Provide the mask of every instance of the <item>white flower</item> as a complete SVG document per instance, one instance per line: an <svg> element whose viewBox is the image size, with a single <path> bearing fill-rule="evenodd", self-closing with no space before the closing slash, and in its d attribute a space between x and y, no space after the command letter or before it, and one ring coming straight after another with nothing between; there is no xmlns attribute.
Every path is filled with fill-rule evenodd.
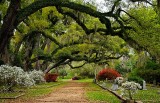
<svg viewBox="0 0 160 103"><path fill-rule="evenodd" d="M138 83L136 83L132 81L131 82L125 81L127 82L123 83L122 83L121 87L122 85L121 91L122 91L121 95L123 96L124 95L129 96L130 99L132 99L132 95L136 93L137 93L138 89L141 89L142 88L140 84Z"/></svg>
<svg viewBox="0 0 160 103"><path fill-rule="evenodd" d="M124 78L122 77L118 77L115 79L115 83L119 85L120 85L124 82Z"/></svg>
<svg viewBox="0 0 160 103"><path fill-rule="evenodd" d="M25 87L31 86L35 84L35 81L31 78L29 76L27 72L24 72L22 68L14 66L13 67L11 66L5 65L1 65L0 68L0 84L3 86L10 84L20 85L23 86L27 86Z"/></svg>
<svg viewBox="0 0 160 103"><path fill-rule="evenodd" d="M44 73L43 72L39 70L37 71L38 70L34 70L29 73L30 78L32 78L35 82L36 84L39 83L45 82L44 75Z"/></svg>

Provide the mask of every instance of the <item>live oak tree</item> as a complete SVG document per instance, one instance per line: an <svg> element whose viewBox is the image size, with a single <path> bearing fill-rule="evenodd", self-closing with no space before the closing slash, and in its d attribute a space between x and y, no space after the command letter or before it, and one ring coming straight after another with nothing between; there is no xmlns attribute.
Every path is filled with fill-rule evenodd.
<svg viewBox="0 0 160 103"><path fill-rule="evenodd" d="M160 25L158 20L158 16L156 12L155 12L153 8L149 7L148 8L144 7L139 7L141 8L134 10L133 8L130 12L139 22L141 25L142 26L138 26L138 24L134 22L130 21L131 25L136 27L136 32L132 31L129 31L130 34L135 41L138 41L136 42L144 48L138 48L136 49L147 51L150 55L154 61L160 62L160 53L159 55L160 51L160 41L159 36L160 36L159 32ZM136 10L136 15L135 13Z"/></svg>
<svg viewBox="0 0 160 103"><path fill-rule="evenodd" d="M101 24L97 18L91 17L89 15L72 10L68 9L64 11L62 8L57 8L58 10L57 12L55 8L48 7L40 10L28 17L16 27L16 30L13 37L10 42L10 49L12 53L6 55L10 55L10 63L13 65L17 65L22 67L27 70L34 68L42 68L44 69L49 68L45 71L47 72L51 69L57 67L61 65L67 64L74 68L71 63L73 61L80 61L84 60L88 63L95 62L103 63L107 63L109 59L117 59L123 55L123 53L127 53L125 49L120 48L125 46L123 40L121 40L116 37L114 38L100 35L98 32L96 34L96 26L101 27L104 31L105 26ZM91 28L91 34L87 36L81 27L76 24L79 24L85 27L82 23L86 24L86 28L87 27ZM46 67L51 63L55 64L50 68ZM85 21L83 16L84 16L85 14ZM79 18L79 16L83 17L83 18ZM82 20L83 22L79 21Z"/></svg>
<svg viewBox="0 0 160 103"><path fill-rule="evenodd" d="M41 0L35 1L24 7L20 7L23 5L21 5L22 1L20 0L10 0L9 3L6 14L3 15L5 15L3 18L3 23L0 30L0 54L3 55L5 51L5 46L6 48L7 43L9 43L11 37L13 36L14 32L14 31L19 24L26 19L27 19L28 16L41 9L48 6L66 7L71 9L86 13L92 16L99 18L100 21L104 24L105 24L106 28L101 30L101 29L96 30L98 31L102 31L107 35L117 35L125 39L128 37L124 37L123 34L122 34L126 27L127 28L129 27L124 26L121 20L119 20L119 12L117 9L115 12L115 6L113 6L112 10L108 12L104 13L99 12L86 6L72 2L64 0L47 0L45 1ZM109 17L115 19L120 26L118 32L116 27L116 32L113 27L112 29L111 21L107 18L105 17ZM82 28L86 31L85 32L88 34L95 31L86 28L85 28L84 24Z"/></svg>
<svg viewBox="0 0 160 103"><path fill-rule="evenodd" d="M32 1L10 0L8 6L5 6L9 8L6 8L3 12L2 18L3 16L3 18L0 30L0 49L1 59L4 60L5 56L8 56L7 44L9 44L11 39L15 33L16 30L20 29L22 23L25 23L25 26L29 21L32 25L32 20L27 20L31 17L30 15L36 12L40 13L42 12L42 8L50 6L52 6L56 8L55 10L49 11L51 15L48 15L48 18L52 25L53 26L54 26L58 19L54 14L58 12L63 15L64 15L65 18L71 18L76 21L77 24L82 28L84 33L88 35L90 34L91 35L96 32L105 35L118 36L123 39L129 43L137 43L134 39L127 34L126 30L134 29L133 28L129 26L125 22L121 16L121 12L128 14L120 7L119 6L119 2L120 4L121 0L115 0L111 6L109 11L104 13L102 12L97 11L89 6L74 2L65 0L49 0L43 1L45 0ZM83 42L78 41L78 42L71 40L67 35L68 39L66 39L69 45L60 43L64 41L59 41L55 39L55 38L51 36L50 31L45 31L47 30L42 31L39 29L38 30L29 32L26 34L31 34L31 36L27 36L28 40L23 40L21 41L25 41L25 45L29 44L33 48L29 48L30 46L26 47L28 54L25 55L27 63L32 62L36 62L37 60L44 59L53 62L52 60L54 60L54 66L58 66L60 64L67 63L71 62L71 59L75 58L79 58L79 60L82 60L89 59L84 57L88 56L90 52L86 55L82 57L78 55L76 54L82 51L77 51L73 49L74 45L69 54L74 54L72 55L66 55L67 51L66 52L62 51L62 56L57 55L56 53L61 52L58 50L64 50L65 46L70 46L70 44L79 44ZM45 41L47 37L48 38L52 41L53 41L56 48L55 50L52 50L51 56L47 57L43 55L38 55L32 51L35 47L38 48L38 41L34 43L32 43L37 39L33 39L33 42L30 42L30 38L36 34L43 35ZM87 14L93 17L96 17L104 26L95 25L91 26L88 26L88 24L85 20L84 15L86 16ZM62 35L65 31L62 30L66 28L65 27L63 27L60 23L56 30L54 29L50 30L53 32L57 35ZM49 45L51 43L46 43L44 42L45 47L48 45L48 52L51 48ZM70 23L70 19L64 19L65 24L66 24ZM8 3L4 1L3 6L8 4ZM36 18L33 18L33 21L36 21ZM40 24L38 22L34 24L36 25ZM41 16L42 15L38 15L37 18ZM46 48L44 48L43 47L44 52ZM27 2L26 6L24 4ZM26 65L32 65L30 64L32 63L28 64ZM37 26L38 27L34 26L37 28L40 28ZM88 36L89 38L92 36ZM96 53L93 55L97 55ZM138 46L142 47L141 45ZM98 22L93 23L94 24ZM93 53L94 49L93 47ZM97 47L96 50L97 52ZM65 53L65 58L64 56ZM93 58L92 59L95 61Z"/></svg>

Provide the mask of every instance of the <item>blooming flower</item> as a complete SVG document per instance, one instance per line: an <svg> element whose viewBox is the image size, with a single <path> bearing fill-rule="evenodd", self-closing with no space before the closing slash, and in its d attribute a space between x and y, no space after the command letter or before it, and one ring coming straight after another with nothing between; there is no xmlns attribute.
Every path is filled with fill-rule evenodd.
<svg viewBox="0 0 160 103"><path fill-rule="evenodd" d="M122 89L121 87L122 93L121 94L122 96L125 95L129 97L129 99L132 99L132 95L136 93L137 93L138 89L141 89L142 88L140 84L138 83L136 83L132 81L130 82L126 81L125 83L122 83Z"/></svg>

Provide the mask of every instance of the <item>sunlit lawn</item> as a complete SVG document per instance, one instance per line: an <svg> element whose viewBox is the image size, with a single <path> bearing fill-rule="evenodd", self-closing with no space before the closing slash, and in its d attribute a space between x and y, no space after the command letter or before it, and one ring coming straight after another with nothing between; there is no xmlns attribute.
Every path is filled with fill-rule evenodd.
<svg viewBox="0 0 160 103"><path fill-rule="evenodd" d="M160 93L158 93L158 90L160 92L160 88L158 87L152 87L150 84L148 87L147 85L147 90L138 90L138 91L133 97L133 99L143 101L145 103L160 103ZM107 82L106 85L107 88L110 89L111 89L112 83L111 82ZM121 92L120 90L119 90L117 91L116 91L120 96Z"/></svg>
<svg viewBox="0 0 160 103"><path fill-rule="evenodd" d="M46 83L37 85L30 88L16 88L16 91L22 91L22 92L4 93L0 93L0 96L1 98L6 97L14 97L23 93L25 93L25 95L21 97L20 98L20 99L25 100L33 99L39 97L44 96L50 93L55 90L57 90L55 89L62 86L69 81L71 80L69 79L62 79L64 80L60 80L57 82ZM93 83L93 79L81 79L83 80L78 80L74 82L81 82L86 83L88 84L86 88L85 89L86 92L85 95L88 100L93 101L108 103L120 103L120 100L118 99L112 94L106 90L101 89L100 87ZM158 93L158 91L160 92L160 88L155 87L147 86L147 90L140 90L134 95L133 99L138 100L144 101L142 102L144 103L160 103L160 93ZM110 82L106 83L107 88L111 89L112 84L113 83ZM7 99L0 99L0 102L4 102L4 100L6 101ZM120 94L120 90L119 90L116 92Z"/></svg>
<svg viewBox="0 0 160 103"><path fill-rule="evenodd" d="M107 91L105 91L95 84L93 83L93 79L84 79L76 81L79 82L84 82L88 83L87 87L85 89L86 92L85 95L88 100L92 102L93 101L97 101L97 103L99 102L103 103L101 102L106 103L120 103L119 99L118 99L113 95L109 92Z"/></svg>
<svg viewBox="0 0 160 103"><path fill-rule="evenodd" d="M90 82L87 88L86 89L86 97L90 100L102 101L106 101L108 103L120 103L120 101L113 95L107 91L102 90L101 88L96 85L97 84L92 83L93 79L84 79L82 80L77 81L80 82ZM158 87L147 86L147 90L138 90L137 95L136 93L133 97L133 99L140 101L138 100L143 101L143 103L160 103L160 88ZM111 82L107 82L106 85L107 88L111 89L112 84ZM117 91L116 91L120 96L121 92L120 90L119 90Z"/></svg>
<svg viewBox="0 0 160 103"><path fill-rule="evenodd" d="M160 103L160 93L157 92L160 91L160 88L152 87L148 86L147 89L148 90L139 90L138 92L134 97L134 99L139 100L141 100L145 103Z"/></svg>
<svg viewBox="0 0 160 103"><path fill-rule="evenodd" d="M77 80L77 82L91 82L89 83L93 82L93 79L79 79L81 80ZM76 81L76 80L75 79L75 81Z"/></svg>

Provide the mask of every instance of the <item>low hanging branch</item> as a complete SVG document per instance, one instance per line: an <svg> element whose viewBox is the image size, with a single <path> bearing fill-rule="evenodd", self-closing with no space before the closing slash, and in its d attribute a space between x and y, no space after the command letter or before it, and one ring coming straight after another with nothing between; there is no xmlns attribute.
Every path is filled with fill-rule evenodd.
<svg viewBox="0 0 160 103"><path fill-rule="evenodd" d="M68 65L73 69L79 68L84 66L87 62L85 62L81 65L77 66L73 67L75 66L72 66L71 62L69 62Z"/></svg>

